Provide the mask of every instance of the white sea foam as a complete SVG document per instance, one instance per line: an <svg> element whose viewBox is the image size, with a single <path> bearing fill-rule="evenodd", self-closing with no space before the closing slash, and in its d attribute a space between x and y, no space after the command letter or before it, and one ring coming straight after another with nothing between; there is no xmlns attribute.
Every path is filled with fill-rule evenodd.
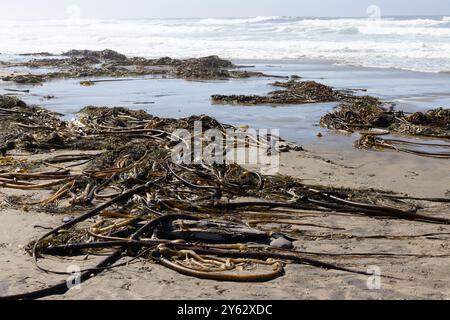
<svg viewBox="0 0 450 320"><path fill-rule="evenodd" d="M227 58L244 59L285 59L308 58L332 60L338 63L376 67L398 68L430 72L437 72L450 69L450 17L398 19L390 18L376 20L362 19L311 19L275 16L232 19L182 19L152 20L82 20L10 21L0 21L0 52L17 53L42 51L61 52L74 48L81 49L98 49L109 48L133 55L156 57L168 55L174 57L202 56L216 54Z"/></svg>

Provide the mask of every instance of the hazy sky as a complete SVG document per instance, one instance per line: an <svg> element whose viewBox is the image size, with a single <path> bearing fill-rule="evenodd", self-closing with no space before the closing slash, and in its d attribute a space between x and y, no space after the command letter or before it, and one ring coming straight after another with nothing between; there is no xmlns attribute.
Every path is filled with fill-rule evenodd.
<svg viewBox="0 0 450 320"><path fill-rule="evenodd" d="M450 14L450 0L38 0L0 0L0 19L63 19L68 17L67 8L73 5L79 6L82 18L129 18L194 17L237 17L260 16L318 16L322 17L331 16L338 17L365 16L367 8L371 5L379 5L382 15L443 15Z"/></svg>

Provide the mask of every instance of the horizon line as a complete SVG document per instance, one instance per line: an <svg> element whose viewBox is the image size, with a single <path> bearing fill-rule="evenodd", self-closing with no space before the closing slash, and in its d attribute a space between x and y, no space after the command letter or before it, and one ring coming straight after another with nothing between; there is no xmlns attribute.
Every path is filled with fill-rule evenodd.
<svg viewBox="0 0 450 320"><path fill-rule="evenodd" d="M134 18L130 17L113 18L95 17L80 17L80 20L87 20L91 19L100 20L174 20L183 19L187 20L208 19L236 19L265 18L277 18L290 18L313 19L328 19L332 18L339 19L359 19L368 18L368 15L358 16L282 16L269 16L259 15L257 16L236 16L232 17L228 16L190 17L141 17ZM446 14L430 14L424 15L419 14L399 15L381 15L381 18L404 18L411 17L409 18L417 17L443 17L450 16L450 12ZM10 19L6 19L0 18L0 22L3 21L32 21L55 20L59 20L63 21L69 18L48 18Z"/></svg>

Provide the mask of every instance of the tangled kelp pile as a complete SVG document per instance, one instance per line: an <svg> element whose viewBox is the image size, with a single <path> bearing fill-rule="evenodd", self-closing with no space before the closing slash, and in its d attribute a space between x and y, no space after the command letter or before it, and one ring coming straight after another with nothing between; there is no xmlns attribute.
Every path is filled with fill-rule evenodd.
<svg viewBox="0 0 450 320"><path fill-rule="evenodd" d="M359 97L355 96L340 103L334 112L327 114L321 118L321 125L330 129L333 129L349 131L364 130L376 127L389 127L390 123L392 123L398 114L391 109L388 110L382 107L383 103L377 98L369 96L365 96Z"/></svg>
<svg viewBox="0 0 450 320"><path fill-rule="evenodd" d="M220 123L215 119L205 115L188 117L183 119L172 119L155 117L142 110L132 110L121 107L98 107L88 106L79 111L77 120L71 122L63 121L58 114L49 111L43 108L28 105L15 97L7 96L0 96L0 142L0 149L5 156L8 150L18 149L30 152L41 152L51 150L111 150L116 149L118 145L125 145L133 141L141 139L145 141L148 137L148 134L159 135L177 140L171 132L182 129L193 131L196 121L202 124L202 130L217 129L223 132L234 127ZM279 146L279 151L286 152L293 150L302 151L301 147L297 145L281 140ZM245 128L239 131L245 132Z"/></svg>
<svg viewBox="0 0 450 320"><path fill-rule="evenodd" d="M344 130L351 132L375 128L388 129L389 131L412 135L417 135L446 138L450 138L450 109L439 108L425 112L427 113L418 112L408 115L401 111L395 111L391 105L384 103L378 99L370 96L363 97L348 97L332 112L321 118L321 125L330 129Z"/></svg>
<svg viewBox="0 0 450 320"><path fill-rule="evenodd" d="M77 121L69 122L61 120L60 115L39 107L28 105L15 97L7 96L0 96L0 147L4 156L8 150L17 149L33 152L39 152L58 149L73 150L100 150L114 148L119 144L126 144L135 138L154 130L157 134L162 130L172 131L176 129L182 129L193 128L195 121L201 121L206 129L217 125L225 129L230 126L219 125L216 120L206 116L192 117L185 119L162 119L154 117L143 111L135 111L119 107L115 108L99 107L87 107L81 110ZM119 131L108 131L112 127L123 130ZM130 124L142 122L140 126ZM126 132L127 125L130 131ZM134 119L130 123L129 119Z"/></svg>
<svg viewBox="0 0 450 320"><path fill-rule="evenodd" d="M450 158L450 145L444 144L417 142L388 138L384 139L379 136L393 132L408 135L443 138L450 139L450 109L440 108L428 111L424 113L418 112L408 115L403 112L384 107L382 102L376 98L368 97L355 97L352 101L347 100L341 103L336 110L322 117L321 121L321 125L330 129L343 130L349 132L359 131L363 136L355 143L356 148L378 150L389 149L421 156L440 158Z"/></svg>
<svg viewBox="0 0 450 320"><path fill-rule="evenodd" d="M278 82L272 83L273 86L285 88L284 89L271 92L267 96L253 95L212 95L212 102L218 104L256 105L267 104L271 105L292 104L300 104L337 101L342 98L343 92L337 91L330 87L313 81L301 81L291 80L287 82Z"/></svg>
<svg viewBox="0 0 450 320"><path fill-rule="evenodd" d="M6 67L12 68L16 67L36 69L46 69L50 71L42 74L25 74L15 73L2 77L2 81L11 81L22 84L38 84L51 79L95 77L124 77L154 75L166 76L184 79L198 79L202 80L259 77L275 77L258 72L240 71L233 63L215 56L187 59L174 59L167 57L156 59L148 59L140 57L128 57L115 51L106 49L101 51L81 50L73 50L63 53L61 57L48 54L44 57L34 58L28 61L16 63L5 63Z"/></svg>
<svg viewBox="0 0 450 320"><path fill-rule="evenodd" d="M68 124L61 121L59 115L42 108L34 106L28 106L22 101L14 97L0 95L0 151L4 156L8 150L19 148L27 150L41 149L46 150L64 147L63 142L57 132L64 130Z"/></svg>
<svg viewBox="0 0 450 320"><path fill-rule="evenodd" d="M450 138L450 109L438 108L437 109L433 109L426 112L418 112L408 115L391 124L390 129L394 131L413 135L417 135L437 137Z"/></svg>
<svg viewBox="0 0 450 320"><path fill-rule="evenodd" d="M307 223L301 220L303 214L341 214L406 220L435 224L450 224L450 219L423 214L415 204L414 200L444 202L450 199L414 199L392 194L387 195L375 190L357 190L306 185L300 180L283 176L264 176L235 164L179 164L172 159L170 152L174 145L173 134L168 130L178 126L192 131L194 120L201 121L205 127L226 130L226 126L209 117L193 117L181 120L156 118L142 111L134 111L122 108L105 108L90 107L83 109L78 120L63 126L55 121L62 142L61 146L67 153L40 160L24 170L17 170L17 164L9 161L0 174L0 187L27 191L46 190L52 193L38 199L20 198L7 202L8 206L34 208L63 214L81 212L30 244L28 248L40 270L62 274L68 273L49 269L39 264L39 260L48 255L69 257L78 255L101 256L108 252L108 256L88 270L82 270L80 281L85 281L97 273L140 259L157 263L185 275L209 280L246 282L269 281L283 276L285 264L289 262L362 274L367 273L321 260L317 255L294 250L291 241L296 238L295 230L277 228L272 226L291 225L333 229L332 226ZM7 116L17 111L16 121L34 121L35 151L41 151L40 134L45 140L50 133L33 118L21 109L30 108L19 100L9 101L3 105ZM66 293L67 282L46 289L10 297L28 299ZM75 150L80 145L93 150L96 155ZM116 262L127 257L131 260L116 265Z"/></svg>

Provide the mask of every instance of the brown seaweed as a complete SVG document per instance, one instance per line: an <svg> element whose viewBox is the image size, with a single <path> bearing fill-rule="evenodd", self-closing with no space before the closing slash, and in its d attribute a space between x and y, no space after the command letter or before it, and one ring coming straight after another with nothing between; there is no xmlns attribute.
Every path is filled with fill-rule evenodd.
<svg viewBox="0 0 450 320"><path fill-rule="evenodd" d="M232 62L215 56L187 59L173 59L169 57L165 57L158 59L148 59L141 57L129 57L112 50L107 49L102 51L82 50L71 50L62 54L62 58L58 57L50 57L34 58L28 61L19 63L5 63L9 67L49 68L54 70L44 74L13 74L2 77L2 81L11 81L22 84L39 84L48 80L66 78L105 77L119 77L146 76L150 75L169 76L182 79L195 79L206 80L256 77L276 77L257 72L231 70L238 68Z"/></svg>
<svg viewBox="0 0 450 320"><path fill-rule="evenodd" d="M284 88L284 90L279 90L271 92L266 96L252 95L212 95L212 102L218 104L254 105L268 104L271 105L294 104L300 104L338 101L341 97L341 93L328 86L312 81L306 81L300 82L293 80L286 82L276 82L271 85Z"/></svg>
<svg viewBox="0 0 450 320"><path fill-rule="evenodd" d="M393 150L412 154L425 157L429 157L443 159L450 159L450 145L448 144L425 143L394 139L384 139L380 137L374 135L368 134L364 134L359 140L355 142L355 147L362 149L369 149L380 150L389 149ZM420 149L425 147L428 149L427 151ZM435 151L428 151L430 149Z"/></svg>
<svg viewBox="0 0 450 320"><path fill-rule="evenodd" d="M332 112L327 114L321 118L321 125L330 129L344 130L350 132L375 128L384 129L399 133L413 135L446 138L450 138L450 121L449 119L450 109L441 108L430 110L424 113L420 112L408 115L400 111L396 111L391 108L386 108L382 102L374 97L355 97L342 103Z"/></svg>

